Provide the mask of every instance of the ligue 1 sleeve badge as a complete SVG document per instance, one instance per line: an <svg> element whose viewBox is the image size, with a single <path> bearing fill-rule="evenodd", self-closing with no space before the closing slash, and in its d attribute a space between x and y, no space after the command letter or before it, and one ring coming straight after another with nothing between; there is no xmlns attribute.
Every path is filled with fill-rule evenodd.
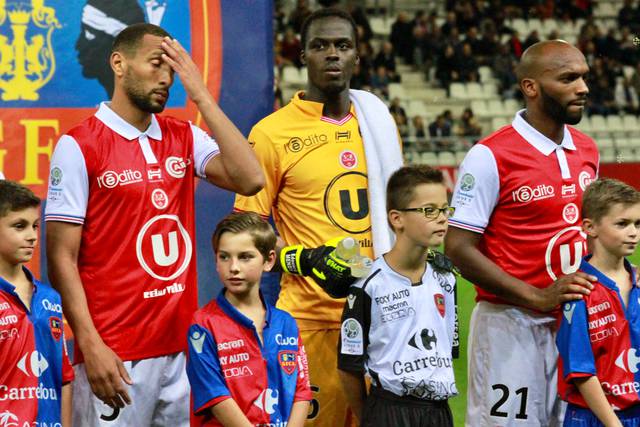
<svg viewBox="0 0 640 427"><path fill-rule="evenodd" d="M281 367L284 372L289 375L293 374L295 370L296 366L296 358L297 354L296 351L290 350L283 350L278 353L278 360Z"/></svg>
<svg viewBox="0 0 640 427"><path fill-rule="evenodd" d="M60 318L53 316L49 318L49 321L51 333L53 337L56 341L59 341L62 335L62 322Z"/></svg>

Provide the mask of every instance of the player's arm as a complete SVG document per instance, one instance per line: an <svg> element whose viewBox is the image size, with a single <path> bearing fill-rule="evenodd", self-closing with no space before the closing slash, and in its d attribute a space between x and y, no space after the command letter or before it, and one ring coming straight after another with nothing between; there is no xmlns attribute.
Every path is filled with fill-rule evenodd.
<svg viewBox="0 0 640 427"><path fill-rule="evenodd" d="M235 401L231 397L221 402L210 408L211 414L225 427L253 427L253 425L242 411Z"/></svg>
<svg viewBox="0 0 640 427"><path fill-rule="evenodd" d="M296 401L294 403L288 420L287 427L303 427L306 421L309 409L310 403L309 401Z"/></svg>
<svg viewBox="0 0 640 427"><path fill-rule="evenodd" d="M61 397L61 421L62 427L72 427L72 383L67 383L62 386Z"/></svg>
<svg viewBox="0 0 640 427"><path fill-rule="evenodd" d="M165 51L163 58L178 75L190 99L195 103L205 122L220 148L220 154L211 159L205 167L205 174L208 180L222 188L245 195L252 195L258 193L263 187L265 183L265 178L259 163L250 145L238 129L227 117L217 104L208 90L196 65L187 52L177 40L166 37L161 45Z"/></svg>
<svg viewBox="0 0 640 427"><path fill-rule="evenodd" d="M590 282L596 279L582 272L578 272L561 277L546 288L542 289L537 288L508 274L480 251L478 247L482 235L478 233L451 226L448 231L445 240L445 253L458 268L464 277L478 286L514 304L528 307L542 311L549 311L566 301L581 299L583 295L588 295L593 286Z"/></svg>
<svg viewBox="0 0 640 427"><path fill-rule="evenodd" d="M484 289L512 303L543 311L550 311L563 301L579 299L581 295L589 293L590 283L586 275L581 273L562 277L546 289L539 289L510 275L482 253L478 247L485 228L489 223L498 202L500 191L500 181L495 157L489 148L481 144L477 144L468 153L460 167L458 178L452 198L452 205L456 210L450 221L451 226L445 239L445 253L459 269L464 277Z"/></svg>
<svg viewBox="0 0 640 427"><path fill-rule="evenodd" d="M586 377L575 378L573 381L576 387L583 397L589 408L604 425L606 427L622 427L622 424L607 400L599 380L596 376L592 376Z"/></svg>
<svg viewBox="0 0 640 427"><path fill-rule="evenodd" d="M74 333L76 343L82 351L88 380L95 395L109 405L113 407L122 407L132 403L123 380L128 384L133 384L120 358L103 342L96 329L90 315L86 298L78 270L77 262L82 232L82 226L78 224L56 221L48 221L46 229L48 272L51 282L61 295L64 308L64 313Z"/></svg>

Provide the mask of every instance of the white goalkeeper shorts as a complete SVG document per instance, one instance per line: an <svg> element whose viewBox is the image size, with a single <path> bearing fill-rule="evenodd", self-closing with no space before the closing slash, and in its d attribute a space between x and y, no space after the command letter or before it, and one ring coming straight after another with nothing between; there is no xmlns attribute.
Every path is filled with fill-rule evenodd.
<svg viewBox="0 0 640 427"><path fill-rule="evenodd" d="M123 362L134 384L126 387L133 404L114 409L105 404L94 395L88 382L84 364L79 364L74 367L76 377L73 383L73 426L96 427L166 426L189 427L190 389L186 371L186 357L183 352L170 355L134 361Z"/></svg>
<svg viewBox="0 0 640 427"><path fill-rule="evenodd" d="M466 426L471 427L536 426L562 426L566 404L559 399L557 393L557 364L558 354L555 343L556 331L556 317L508 305L497 305L482 301L474 307L470 323L468 351L468 386Z"/></svg>

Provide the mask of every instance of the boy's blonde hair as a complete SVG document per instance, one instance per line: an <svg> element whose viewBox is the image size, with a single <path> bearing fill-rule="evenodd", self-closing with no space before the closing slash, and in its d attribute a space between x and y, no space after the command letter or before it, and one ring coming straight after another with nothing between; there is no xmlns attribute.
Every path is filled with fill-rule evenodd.
<svg viewBox="0 0 640 427"><path fill-rule="evenodd" d="M212 236L212 245L215 253L217 254L220 237L223 233L228 232L235 234L246 232L250 234L253 240L255 246L266 260L270 252L275 249L277 239L274 231L270 224L254 212L234 212L222 219L218 224Z"/></svg>
<svg viewBox="0 0 640 427"><path fill-rule="evenodd" d="M583 195L582 210L582 219L588 218L594 222L600 221L609 211L614 204L622 204L626 206L634 205L640 203L640 192L631 186L625 183L615 179L605 178L600 178L589 185L586 189Z"/></svg>

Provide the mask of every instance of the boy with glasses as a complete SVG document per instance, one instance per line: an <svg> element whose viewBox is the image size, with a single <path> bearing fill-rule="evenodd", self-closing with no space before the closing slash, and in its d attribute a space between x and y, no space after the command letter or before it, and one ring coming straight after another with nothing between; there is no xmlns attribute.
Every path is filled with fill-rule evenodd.
<svg viewBox="0 0 640 427"><path fill-rule="evenodd" d="M351 288L343 312L339 345L338 366L346 396L361 426L375 426L379 427L403 425L438 426L453 426L452 415L446 400L457 394L452 363L452 349L454 345L456 307L454 299L455 279L452 264L441 254L432 250L442 244L453 209L448 206L447 195L441 172L426 166L410 166L401 168L392 175L387 186L387 218L396 235L396 242L390 251L374 261L371 274L355 283ZM371 389L367 396L364 378L365 372L371 379Z"/></svg>

